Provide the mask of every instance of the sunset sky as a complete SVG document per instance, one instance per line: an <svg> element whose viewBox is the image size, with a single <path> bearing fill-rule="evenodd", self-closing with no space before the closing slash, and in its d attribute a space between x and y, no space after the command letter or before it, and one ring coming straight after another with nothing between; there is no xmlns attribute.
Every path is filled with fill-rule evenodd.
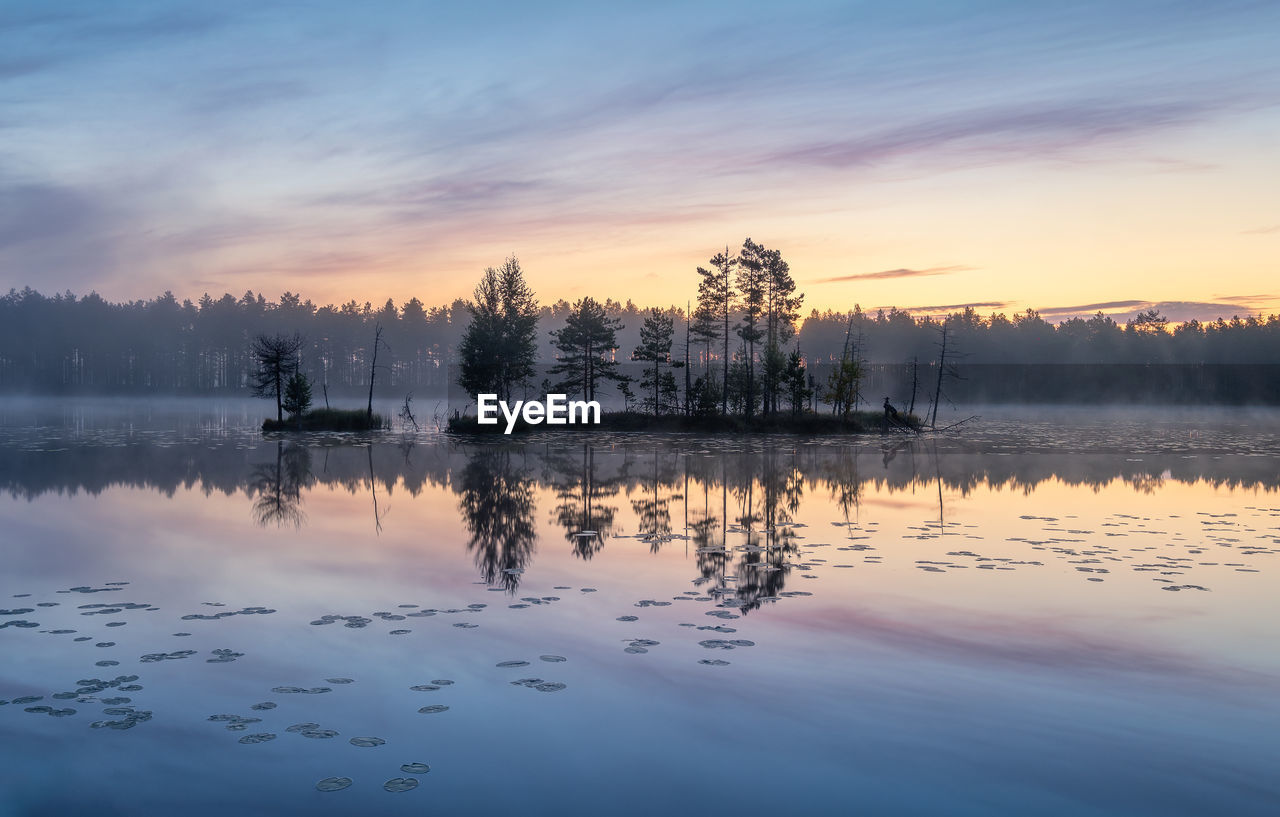
<svg viewBox="0 0 1280 817"><path fill-rule="evenodd" d="M542 301L591 295L652 305L681 304L696 294L695 266L747 236L782 251L811 308L948 308L973 303L984 313L1036 308L1054 319L1101 308L1120 316L1154 303L1171 319L1280 311L1280 9L1275 2L923 3L494 3L6 2L0 5L0 286L144 299L169 288L180 297L292 290L321 303L418 297L431 305L469 294L482 269L516 253Z"/></svg>

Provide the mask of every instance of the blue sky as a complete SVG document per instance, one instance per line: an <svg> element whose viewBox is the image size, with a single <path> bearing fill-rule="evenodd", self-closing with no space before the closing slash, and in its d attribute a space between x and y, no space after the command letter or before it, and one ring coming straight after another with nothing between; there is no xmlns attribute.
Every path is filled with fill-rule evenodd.
<svg viewBox="0 0 1280 817"><path fill-rule="evenodd" d="M544 299L595 294L646 303L681 302L692 293L692 271L720 246L751 236L783 251L816 307L1001 303L1010 309L1131 301L1192 304L1193 310L1275 295L1280 223L1276 150L1280 129L1280 5L1272 3L611 3L366 3L11 3L0 8L0 286L99 292L114 298L293 289L320 301L418 296L431 303L466 295L482 268L516 252Z"/></svg>

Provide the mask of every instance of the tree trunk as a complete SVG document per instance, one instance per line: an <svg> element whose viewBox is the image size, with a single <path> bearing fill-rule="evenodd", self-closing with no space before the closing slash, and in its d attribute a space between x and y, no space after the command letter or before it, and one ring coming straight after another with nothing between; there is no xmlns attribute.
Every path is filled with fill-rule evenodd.
<svg viewBox="0 0 1280 817"><path fill-rule="evenodd" d="M914 411L914 406L916 399L918 384L918 358L913 356L913 365L912 372L913 378L910 405L908 409L908 415L912 415Z"/></svg>
<svg viewBox="0 0 1280 817"><path fill-rule="evenodd" d="M936 428L936 418L940 397L943 374L945 366L946 345L947 337L947 324L944 322L942 326L942 337L939 361L938 375L936 383L934 402L932 409L932 416L930 424L931 428Z"/></svg>
<svg viewBox="0 0 1280 817"><path fill-rule="evenodd" d="M375 341L371 365L367 412L367 416L370 420L372 416L372 403L376 370L376 363L382 330L380 323L375 326Z"/></svg>

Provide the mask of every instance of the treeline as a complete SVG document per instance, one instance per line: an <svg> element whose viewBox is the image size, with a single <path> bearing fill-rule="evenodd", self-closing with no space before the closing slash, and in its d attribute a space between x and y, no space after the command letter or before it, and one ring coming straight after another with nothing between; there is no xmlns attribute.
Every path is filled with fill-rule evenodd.
<svg viewBox="0 0 1280 817"><path fill-rule="evenodd" d="M400 395L409 390L444 390L473 314L466 300L431 307L415 297L405 303L318 305L288 291L275 302L253 292L179 301L170 291L150 300L112 303L94 292L80 298L69 292L47 296L27 287L0 297L0 389L6 392L183 393L248 394L256 368L251 346L258 335L297 332L303 337L302 367L312 382L336 394L355 394L367 389L376 326L385 332L377 377L380 395ZM665 355L668 362L683 363L687 341L691 371L713 385L738 377L754 402L786 403L787 395L771 377L785 370L794 351L802 365L837 364L843 357L866 363L936 363L942 326L949 328L950 360L958 364L1031 364L1274 363L1280 360L1280 316L1235 318L1170 326L1152 311L1120 324L1104 314L1052 324L1033 311L983 316L968 308L943 318L915 317L904 311L812 311L800 322L800 294L775 287L778 277L767 268L775 256L762 248L752 252L752 271L764 267L743 297L736 278L744 254L719 253L690 285L690 306L668 306L657 313L670 322L671 348L663 353L664 325L642 337L646 320L655 314L628 301L592 300L592 308L613 331L612 346L596 357L605 361L648 360ZM571 323L576 304L562 300L534 307L533 358L543 365L565 365L564 330L582 331ZM658 378L659 399L666 399L672 378L683 393L685 372L661 367ZM636 382L637 401L646 391Z"/></svg>

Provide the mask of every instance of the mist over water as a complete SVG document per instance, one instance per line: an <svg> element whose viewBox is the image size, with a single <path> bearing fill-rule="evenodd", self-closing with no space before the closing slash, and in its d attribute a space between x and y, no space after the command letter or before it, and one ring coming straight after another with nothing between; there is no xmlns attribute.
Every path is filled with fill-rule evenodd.
<svg viewBox="0 0 1280 817"><path fill-rule="evenodd" d="M896 814L1271 814L1280 795L1272 769L1280 716L1280 661L1273 648L1280 532L1280 411L966 407L950 421L981 415L948 435L904 438L542 433L479 441L436 434L261 435L262 403L0 401L0 513L6 568L0 576L0 717L3 813L480 813L633 814L713 809Z"/></svg>

